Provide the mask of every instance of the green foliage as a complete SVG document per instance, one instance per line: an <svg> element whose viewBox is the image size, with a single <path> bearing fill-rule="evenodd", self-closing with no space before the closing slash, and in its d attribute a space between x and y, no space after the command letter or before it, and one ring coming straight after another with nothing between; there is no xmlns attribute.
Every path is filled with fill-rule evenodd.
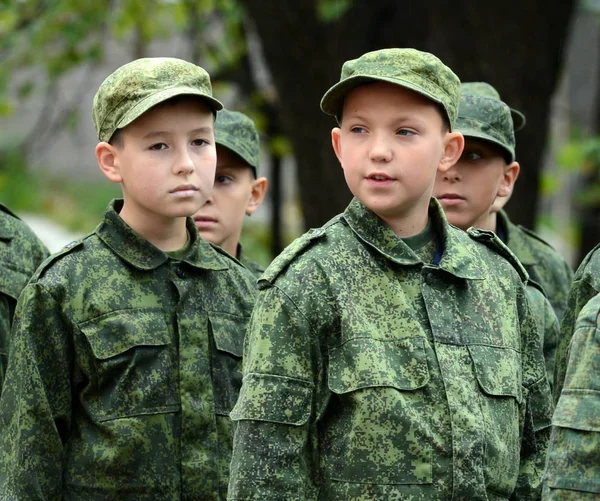
<svg viewBox="0 0 600 501"><path fill-rule="evenodd" d="M581 175L585 181L582 188L578 192L576 196L576 201L584 206L600 206L600 137L593 137L591 138L575 139L566 143L559 153L558 161L561 167L567 171L577 173Z"/></svg>
<svg viewBox="0 0 600 501"><path fill-rule="evenodd" d="M316 6L319 19L324 22L331 22L341 18L352 5L353 0L317 0Z"/></svg>

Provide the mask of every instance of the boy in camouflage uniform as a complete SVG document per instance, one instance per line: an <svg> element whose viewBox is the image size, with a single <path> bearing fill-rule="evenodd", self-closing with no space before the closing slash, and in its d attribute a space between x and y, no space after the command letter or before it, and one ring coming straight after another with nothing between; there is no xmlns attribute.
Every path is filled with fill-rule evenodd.
<svg viewBox="0 0 600 501"><path fill-rule="evenodd" d="M221 247L237 259L256 275L260 276L264 270L260 265L247 259L239 242L245 215L251 215L262 203L267 187L267 178L258 176L260 148L259 136L253 121L242 113L222 109L217 115L214 133L217 152L217 164L215 176L215 183L212 194L203 206L194 216L195 221L201 237L208 241Z"/></svg>
<svg viewBox="0 0 600 501"><path fill-rule="evenodd" d="M455 170L450 171L444 176L439 175L434 195L439 197L450 222L462 227L461 221L472 219L471 215L463 216L473 212L471 200L453 196L452 191L448 192L449 197L443 197L449 186L460 185L462 180L459 168L463 170L471 168L471 177L475 169L480 171L479 177L489 174L490 168L483 169L479 164L493 157L507 160L497 195L500 200L509 197L519 174L519 165L515 160L515 143L514 132L524 127L525 117L502 102L496 89L485 82L469 82L461 85L462 98L457 127L465 136L465 150ZM481 193L479 199L488 195L483 205L488 207L486 212L478 215L476 226L494 231L519 259L527 271L531 280L540 285L550 302L559 321L562 319L573 274L572 269L565 260L553 247L532 231L512 223L504 211L488 204L489 193ZM489 188L494 188L491 183L487 183Z"/></svg>
<svg viewBox="0 0 600 501"><path fill-rule="evenodd" d="M48 255L48 250L27 224L22 221L5 206L0 203L0 393L5 375L9 351L10 333L14 312L19 295L37 268Z"/></svg>
<svg viewBox="0 0 600 501"><path fill-rule="evenodd" d="M600 498L600 301L600 295L595 295L581 310L577 318L571 343L565 382L553 418L553 433L549 448L546 475L545 473L543 499L549 501L588 500L596 500Z"/></svg>
<svg viewBox="0 0 600 501"><path fill-rule="evenodd" d="M473 227L486 229L496 232L497 228L488 224L496 214L494 206L497 201L510 195L519 172L519 165L515 160L515 142L513 118L517 112L501 101L497 92L491 85L481 82L461 83L461 95L456 128L465 138L465 146L459 161L444 173L438 173L433 193L440 202L450 223L464 230ZM552 382L559 326L557 318L540 285L530 280L527 289L540 332L544 335L544 354L549 382ZM550 265L549 259L562 260L554 250L548 247L546 263Z"/></svg>
<svg viewBox="0 0 600 501"><path fill-rule="evenodd" d="M214 114L222 105L212 97L209 75L198 66L173 58L146 58L122 66L104 81L94 99L93 116L99 140L95 154L103 174L123 187L123 200L112 201L96 231L63 249L40 267L22 294L16 311L11 353L4 391L0 401L2 462L0 500L117 500L130 501L221 500L226 498L232 431L228 415L236 400L241 380L241 359L244 330L253 303L254 289L252 275L224 252L199 238L192 216L211 194L216 163L213 133Z"/></svg>
<svg viewBox="0 0 600 501"><path fill-rule="evenodd" d="M293 242L265 271L247 334L242 391L231 416L237 423L228 497L232 500L356 500L539 499L541 476L549 431L551 402L540 340L524 289L525 271L492 233L475 230L464 232L448 224L438 201L430 198L437 170L445 171L461 156L463 135L453 131L459 99L459 79L433 55L411 49L383 49L344 63L340 81L323 96L322 111L337 117L339 126L332 130L332 143L354 198L344 213Z"/></svg>

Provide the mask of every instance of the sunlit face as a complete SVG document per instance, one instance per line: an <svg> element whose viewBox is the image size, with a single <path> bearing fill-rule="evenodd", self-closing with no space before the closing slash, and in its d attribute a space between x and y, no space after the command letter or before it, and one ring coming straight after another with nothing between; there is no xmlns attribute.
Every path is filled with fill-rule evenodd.
<svg viewBox="0 0 600 501"><path fill-rule="evenodd" d="M250 204L252 196L254 177L251 167L237 155L227 148L217 145L217 164L213 190L211 195L203 206L193 215L201 237L223 248L231 254L235 255L243 224L245 215L251 211Z"/></svg>
<svg viewBox="0 0 600 501"><path fill-rule="evenodd" d="M343 169L348 186L355 197L380 217L402 237L420 232L426 225L429 202L436 173L444 152L446 135L441 114L435 104L414 92L392 84L378 82L372 84L362 85L351 91L345 99L341 126L332 130L332 140L334 149Z"/></svg>
<svg viewBox="0 0 600 501"><path fill-rule="evenodd" d="M469 138L465 138L465 147L458 162L443 173L438 173L434 189L434 195L442 204L449 222L465 230L471 226L483 228L487 227L490 213L493 203L503 187L504 173L507 166L501 149L486 141Z"/></svg>
<svg viewBox="0 0 600 501"><path fill-rule="evenodd" d="M115 148L115 166L121 178L124 202L121 214L127 214L127 222L134 227L141 225L146 227L153 222L158 225L165 224L174 218L192 215L203 205L210 195L213 186L216 163L216 154L213 132L213 115L210 109L197 99L189 98L163 103L151 109L122 130L122 144Z"/></svg>

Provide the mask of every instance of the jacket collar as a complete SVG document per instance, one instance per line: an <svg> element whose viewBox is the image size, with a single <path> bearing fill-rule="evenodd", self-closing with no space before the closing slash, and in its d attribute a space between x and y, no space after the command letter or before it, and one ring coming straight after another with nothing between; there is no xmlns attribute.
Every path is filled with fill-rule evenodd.
<svg viewBox="0 0 600 501"><path fill-rule="evenodd" d="M449 224L446 219L442 207L436 199L432 198L429 207L429 215L435 235L442 247L442 256L439 264L439 268L455 276L466 279L484 279L484 272L478 264L479 254L474 250L471 238L463 231ZM351 228L360 239L391 261L404 266L420 264L421 260L378 216L354 198L342 216Z"/></svg>
<svg viewBox="0 0 600 501"><path fill-rule="evenodd" d="M497 213L497 224L502 226L505 231L506 237L506 246L516 255L523 265L535 265L537 262L535 255L533 254L531 246L525 233L517 226L511 222L505 211L502 210Z"/></svg>
<svg viewBox="0 0 600 501"><path fill-rule="evenodd" d="M111 202L105 211L104 219L96 229L95 232L102 241L119 257L136 268L143 270L149 270L156 269L169 260L169 255L155 246L142 237L123 221L119 214L124 202L120 198ZM220 258L217 252L206 242L199 237L197 229L192 218L188 217L186 221L186 226L192 242L188 253L183 261L194 267L202 269L218 270L227 269L227 267Z"/></svg>

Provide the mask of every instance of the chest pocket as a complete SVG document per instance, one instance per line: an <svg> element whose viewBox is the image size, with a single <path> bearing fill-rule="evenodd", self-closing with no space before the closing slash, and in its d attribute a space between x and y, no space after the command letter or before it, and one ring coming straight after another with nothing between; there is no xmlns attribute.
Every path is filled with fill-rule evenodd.
<svg viewBox="0 0 600 501"><path fill-rule="evenodd" d="M329 477L334 481L385 484L423 484L432 482L432 450L431 439L432 415L427 388L430 378L424 339L380 340L369 338L354 338L329 352L328 385L333 395L329 403L323 425L325 438L322 443L322 458Z"/></svg>
<svg viewBox="0 0 600 501"><path fill-rule="evenodd" d="M217 313L209 313L209 321L211 328L211 371L215 403L215 410L216 414L228 416L235 404L241 387L242 375L242 357L246 326L249 318L219 312Z"/></svg>
<svg viewBox="0 0 600 501"><path fill-rule="evenodd" d="M83 323L79 326L88 341L94 356L91 366L94 374L90 374L90 382L83 392L84 403L99 421L145 414L171 412L178 411L176 349L171 332L160 309L147 308L116 311Z"/></svg>

